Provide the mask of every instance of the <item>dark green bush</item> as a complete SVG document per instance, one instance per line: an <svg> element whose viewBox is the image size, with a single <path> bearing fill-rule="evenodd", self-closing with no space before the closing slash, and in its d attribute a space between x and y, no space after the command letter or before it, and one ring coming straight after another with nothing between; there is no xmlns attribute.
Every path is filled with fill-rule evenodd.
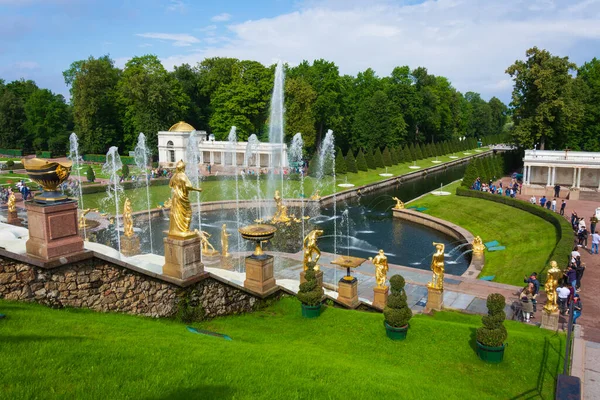
<svg viewBox="0 0 600 400"><path fill-rule="evenodd" d="M314 268L316 264L313 262L309 262L307 265L307 271L305 272L305 276L306 282L302 283L297 294L297 298L304 304L308 306L315 306L320 304L322 300L323 294L323 290L318 284L315 274Z"/></svg>
<svg viewBox="0 0 600 400"><path fill-rule="evenodd" d="M408 307L406 294L404 289L405 283L405 279L400 275L393 275L390 279L391 292L388 298L387 303L383 311L386 323L391 326L398 328L403 327L407 325L412 316L412 310Z"/></svg>
<svg viewBox="0 0 600 400"><path fill-rule="evenodd" d="M177 312L175 316L176 319L181 322L188 323L196 321L200 321L205 317L205 312L200 302L198 291L195 289L189 292L185 290L181 290L178 294L179 300L177 304Z"/></svg>
<svg viewBox="0 0 600 400"><path fill-rule="evenodd" d="M0 147L0 154L10 156L19 157L23 155L23 154L22 150L16 149L1 149Z"/></svg>
<svg viewBox="0 0 600 400"><path fill-rule="evenodd" d="M346 161L347 171L350 172L356 173L358 172L357 163L353 153L353 149L349 149L345 159Z"/></svg>
<svg viewBox="0 0 600 400"><path fill-rule="evenodd" d="M371 148L371 150L367 149L365 152L365 157L367 165L369 169L376 169L377 167L376 161L375 159L374 152Z"/></svg>
<svg viewBox="0 0 600 400"><path fill-rule="evenodd" d="M6 166L9 168L13 168L15 164L16 163L12 160L9 160L6 162Z"/></svg>
<svg viewBox="0 0 600 400"><path fill-rule="evenodd" d="M93 169L91 166L88 166L86 173L87 181L90 182L94 182L96 177Z"/></svg>
<svg viewBox="0 0 600 400"><path fill-rule="evenodd" d="M339 146L336 150L335 161L335 170L336 174L345 174L348 172L346 162L342 152Z"/></svg>
<svg viewBox="0 0 600 400"><path fill-rule="evenodd" d="M368 165L364 154L362 150L363 149L360 149L357 155L356 160L356 165L358 170L361 171L367 171L368 169Z"/></svg>
<svg viewBox="0 0 600 400"><path fill-rule="evenodd" d="M125 176L123 177L128 178L130 174L129 166L127 164L123 164L121 171L122 176Z"/></svg>
<svg viewBox="0 0 600 400"><path fill-rule="evenodd" d="M385 167L383 157L381 152L379 148L377 147L374 152L374 156L375 164L376 168L381 168Z"/></svg>
<svg viewBox="0 0 600 400"><path fill-rule="evenodd" d="M393 164L391 153L388 148L386 146L382 154L382 158L384 166L391 167Z"/></svg>
<svg viewBox="0 0 600 400"><path fill-rule="evenodd" d="M505 302L504 296L498 293L493 293L488 296L487 301L488 315L482 317L483 327L477 329L476 337L478 342L486 346L495 347L502 346L507 336L507 332L503 323L506 317L504 312Z"/></svg>

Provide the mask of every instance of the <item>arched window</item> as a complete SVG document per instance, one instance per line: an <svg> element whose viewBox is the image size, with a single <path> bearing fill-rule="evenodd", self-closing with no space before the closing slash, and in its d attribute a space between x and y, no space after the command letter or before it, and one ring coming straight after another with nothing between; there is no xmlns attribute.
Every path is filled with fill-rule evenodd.
<svg viewBox="0 0 600 400"><path fill-rule="evenodd" d="M172 141L168 141L167 144L168 151L169 157L169 162L175 162L175 151L172 149L174 145Z"/></svg>

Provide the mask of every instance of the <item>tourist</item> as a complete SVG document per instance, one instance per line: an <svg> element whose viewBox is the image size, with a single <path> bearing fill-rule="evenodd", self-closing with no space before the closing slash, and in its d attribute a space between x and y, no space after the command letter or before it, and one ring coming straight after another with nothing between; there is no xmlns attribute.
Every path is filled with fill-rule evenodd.
<svg viewBox="0 0 600 400"><path fill-rule="evenodd" d="M500 185L500 187L498 187L497 192L497 194L501 196L503 193L503 189Z"/></svg>
<svg viewBox="0 0 600 400"><path fill-rule="evenodd" d="M578 216L576 212L577 211L573 211L571 215L571 223L573 230L577 230Z"/></svg>
<svg viewBox="0 0 600 400"><path fill-rule="evenodd" d="M579 218L578 223L578 227L579 229L587 227L586 226L586 225L584 217L580 217L582 218Z"/></svg>
<svg viewBox="0 0 600 400"><path fill-rule="evenodd" d="M595 233L596 225L598 223L598 219L595 214L590 218L590 233L593 234Z"/></svg>
<svg viewBox="0 0 600 400"><path fill-rule="evenodd" d="M544 195L540 200L540 206L543 207L544 207L547 201L546 197Z"/></svg>
<svg viewBox="0 0 600 400"><path fill-rule="evenodd" d="M575 262L576 259L581 256L577 246L574 246L574 247L571 253L571 261L574 262Z"/></svg>
<svg viewBox="0 0 600 400"><path fill-rule="evenodd" d="M560 198L559 197L561 196L559 196L560 192L560 187L561 189L560 185L556 184L558 185L555 185L554 190L554 197Z"/></svg>
<svg viewBox="0 0 600 400"><path fill-rule="evenodd" d="M530 201L531 204L535 205L537 204L537 200L535 196L536 195L532 195L532 196L529 201Z"/></svg>
<svg viewBox="0 0 600 400"><path fill-rule="evenodd" d="M576 274L576 290L579 291L580 289L581 281L584 274L586 268L584 264L582 262L581 264L581 259L579 258L575 268Z"/></svg>
<svg viewBox="0 0 600 400"><path fill-rule="evenodd" d="M582 307L582 305L579 294L575 294L573 300L574 301L573 308L574 309L573 316L573 324L575 324L577 320L581 315Z"/></svg>
<svg viewBox="0 0 600 400"><path fill-rule="evenodd" d="M566 277L566 279L569 284L573 289L576 293L576 282L577 284L575 266L572 264L570 264L567 270L564 274Z"/></svg>
<svg viewBox="0 0 600 400"><path fill-rule="evenodd" d="M532 300L533 310L534 314L537 310L537 301L536 299L539 292L540 284L538 280L537 279L537 272L533 272L529 277L525 276L524 282L528 284L532 283L533 287L533 295ZM534 318L533 314L531 318Z"/></svg>
<svg viewBox="0 0 600 400"><path fill-rule="evenodd" d="M560 312L564 316L566 311L569 298L571 294L571 292L566 286L564 283L560 283L562 284L557 289L557 301L560 311Z"/></svg>
<svg viewBox="0 0 600 400"><path fill-rule="evenodd" d="M564 216L564 212L566 207L566 201L564 200L563 199L561 204L560 211L560 215L563 216Z"/></svg>
<svg viewBox="0 0 600 400"><path fill-rule="evenodd" d="M549 210L551 209L551 201L549 200L547 200L546 205L546 209Z"/></svg>
<svg viewBox="0 0 600 400"><path fill-rule="evenodd" d="M521 307L525 321L529 323L532 315L534 311L533 304L534 297L533 290L533 285L529 284L524 288L520 294Z"/></svg>
<svg viewBox="0 0 600 400"><path fill-rule="evenodd" d="M598 232L594 232L592 235L592 241L591 254L598 254L598 249L600 242L600 235Z"/></svg>
<svg viewBox="0 0 600 400"><path fill-rule="evenodd" d="M556 198L554 198L551 203L551 210L554 212L556 212Z"/></svg>
<svg viewBox="0 0 600 400"><path fill-rule="evenodd" d="M584 227L581 227L578 232L578 239L579 245L585 248L587 248L588 231L587 230L584 225Z"/></svg>

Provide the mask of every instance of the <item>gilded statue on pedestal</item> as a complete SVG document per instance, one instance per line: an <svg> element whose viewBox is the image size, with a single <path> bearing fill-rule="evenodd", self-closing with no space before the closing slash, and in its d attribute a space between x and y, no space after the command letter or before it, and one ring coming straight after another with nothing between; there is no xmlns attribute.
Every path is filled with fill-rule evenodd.
<svg viewBox="0 0 600 400"><path fill-rule="evenodd" d="M314 271L319 271L318 261L321 255L321 252L317 246L317 239L323 234L323 230L316 229L311 231L303 240L303 260L304 272L308 269L307 265L310 261L315 263ZM317 256L313 259L314 254Z"/></svg>
<svg viewBox="0 0 600 400"><path fill-rule="evenodd" d="M432 281L428 283L428 287L439 290L443 290L444 270L445 272L444 263L444 255L445 245L442 243L438 243L434 242L433 244L436 249L432 257L431 269L433 273L432 277Z"/></svg>
<svg viewBox="0 0 600 400"><path fill-rule="evenodd" d="M395 201L396 201L396 205L392 208L395 209L404 209L405 207L404 203L398 198L396 197L391 198Z"/></svg>
<svg viewBox="0 0 600 400"><path fill-rule="evenodd" d="M9 196L8 195L8 200L7 204L8 208L8 212L14 213L16 210L16 206L15 204L16 200L14 192L11 192Z"/></svg>
<svg viewBox="0 0 600 400"><path fill-rule="evenodd" d="M176 172L172 177L169 184L172 191L171 202L170 223L168 235L172 237L180 239L186 239L196 236L189 230L192 217L192 209L189 198L189 192L194 191L201 192L203 189L193 187L185 172L185 163L180 160L176 165Z"/></svg>
<svg viewBox="0 0 600 400"><path fill-rule="evenodd" d="M202 253L205 254L210 254L219 253L215 250L214 246L207 240L212 236L205 231L200 231L199 234L201 239Z"/></svg>
<svg viewBox="0 0 600 400"><path fill-rule="evenodd" d="M222 227L221 236L222 256L226 258L231 256L231 255L228 251L229 243L228 245L229 240L229 236L232 234L228 234L226 228L226 224L223 224Z"/></svg>
<svg viewBox="0 0 600 400"><path fill-rule="evenodd" d="M131 203L129 198L126 198L124 204L123 217L124 235L127 237L133 237L134 235L132 209Z"/></svg>
<svg viewBox="0 0 600 400"><path fill-rule="evenodd" d="M480 236L476 236L473 240L472 245L472 250L474 254L479 254L483 253L485 249L485 245L484 245Z"/></svg>
<svg viewBox="0 0 600 400"><path fill-rule="evenodd" d="M276 210L275 214L272 219L273 222L278 223L286 223L291 221L291 217L287 215L287 206L283 205L282 198L281 198L279 190L276 190L274 196L276 206Z"/></svg>
<svg viewBox="0 0 600 400"><path fill-rule="evenodd" d="M80 213L78 224L79 229L87 228L89 226L88 221L85 217L89 212L98 212L99 210L94 208L91 208L87 209L83 209Z"/></svg>
<svg viewBox="0 0 600 400"><path fill-rule="evenodd" d="M376 269L376 279L377 287L381 288L385 288L385 285L387 277L387 273L389 269L387 257L385 256L384 251L380 249L377 256L373 258L369 256L369 260L375 265Z"/></svg>
<svg viewBox="0 0 600 400"><path fill-rule="evenodd" d="M310 198L310 200L319 200L321 198L320 193L321 192L317 189L314 193Z"/></svg>
<svg viewBox="0 0 600 400"><path fill-rule="evenodd" d="M556 312L558 311L557 299L557 295L558 281L562 275L562 271L558 267L556 261L551 261L550 265L551 267L547 274L546 282L544 286L547 298L546 304L544 306L544 310L549 313Z"/></svg>

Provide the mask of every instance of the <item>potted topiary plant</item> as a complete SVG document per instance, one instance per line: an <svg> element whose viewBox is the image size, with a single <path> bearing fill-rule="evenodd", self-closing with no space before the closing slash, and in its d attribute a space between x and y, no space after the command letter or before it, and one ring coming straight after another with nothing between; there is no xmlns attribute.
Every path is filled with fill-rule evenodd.
<svg viewBox="0 0 600 400"><path fill-rule="evenodd" d="M307 262L307 270L305 273L306 282L300 284L300 287L297 296L302 304L302 316L306 318L317 318L320 314L321 304L323 295L323 291L316 279L314 268L316 264L313 262Z"/></svg>
<svg viewBox="0 0 600 400"><path fill-rule="evenodd" d="M503 359L505 347L504 341L507 337L507 332L503 323L506 316L504 310L505 304L505 300L504 296L498 293L492 293L487 298L488 315L482 317L483 327L477 329L477 345L479 357L484 361L491 363L500 363Z"/></svg>
<svg viewBox="0 0 600 400"><path fill-rule="evenodd" d="M407 303L407 297L404 289L405 283L405 279L400 275L395 275L390 278L391 294L388 296L387 303L383 311L385 319L384 324L386 331L388 337L393 340L405 340L409 326L409 321L412 316L412 312Z"/></svg>

